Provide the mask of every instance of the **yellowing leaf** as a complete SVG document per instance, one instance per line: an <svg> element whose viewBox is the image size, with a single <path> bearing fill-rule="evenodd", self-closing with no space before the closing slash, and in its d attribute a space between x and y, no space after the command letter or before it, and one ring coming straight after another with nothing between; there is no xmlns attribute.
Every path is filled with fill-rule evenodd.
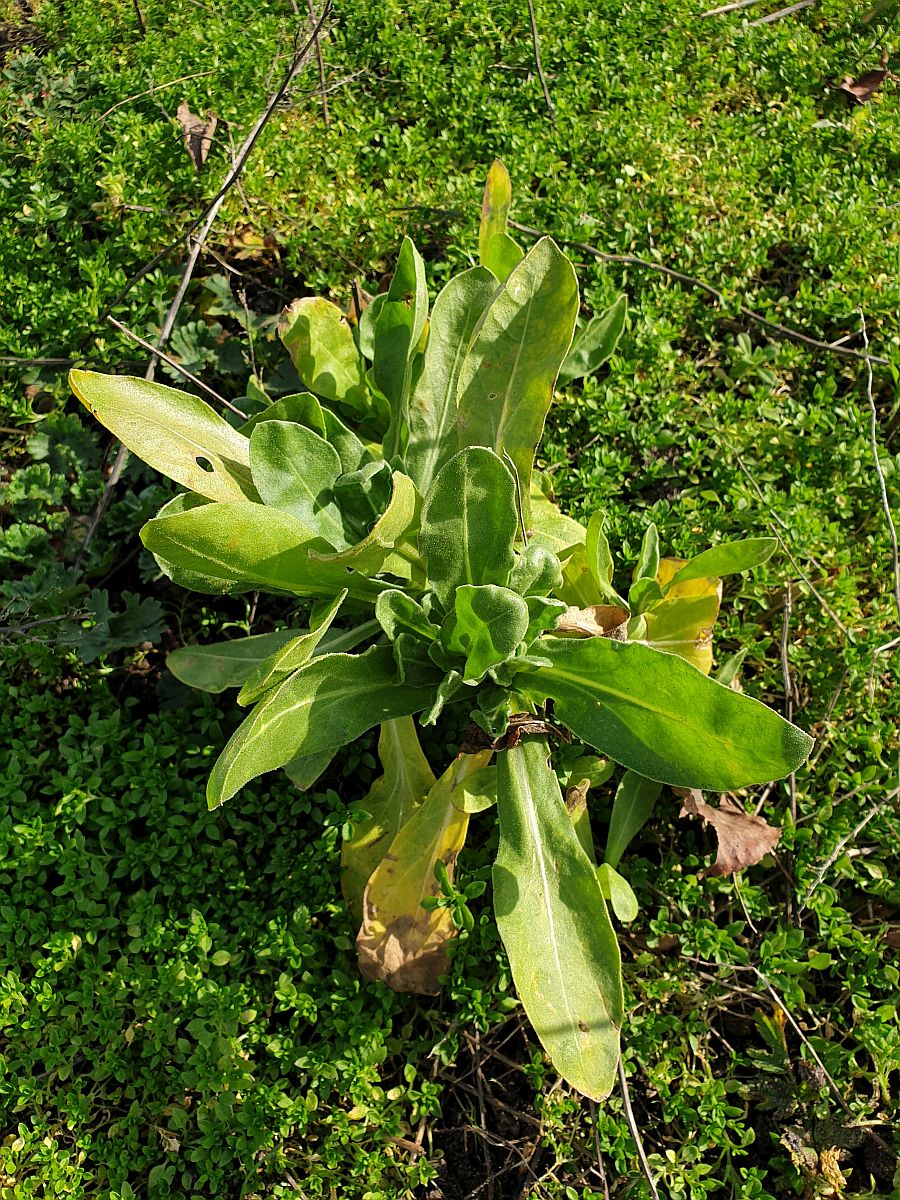
<svg viewBox="0 0 900 1200"><path fill-rule="evenodd" d="M344 897L353 913L360 917L363 907L363 897L367 883L406 821L419 806L436 781L420 746L412 718L407 716L385 722L381 727L378 746L378 754L384 773L375 782L360 807L370 814L367 819L355 825L352 838L343 842L341 858L341 886Z"/></svg>
<svg viewBox="0 0 900 1200"><path fill-rule="evenodd" d="M487 765L492 753L488 750L471 755L460 755L433 787L422 804L403 825L366 887L363 902L364 916L356 942L360 972L370 979L380 980L393 990L430 995L439 992L439 977L449 969L448 944L456 932L449 908L423 909L421 900L440 894L433 868L440 858L452 879L454 865L465 839L470 816L454 806L451 793L465 777Z"/></svg>

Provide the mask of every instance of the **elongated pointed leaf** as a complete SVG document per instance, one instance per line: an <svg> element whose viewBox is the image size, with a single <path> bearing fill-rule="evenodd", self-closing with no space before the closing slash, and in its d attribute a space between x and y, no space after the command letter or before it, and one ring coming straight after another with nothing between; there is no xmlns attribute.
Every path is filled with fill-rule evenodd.
<svg viewBox="0 0 900 1200"><path fill-rule="evenodd" d="M293 674L259 703L231 738L213 768L206 791L211 808L225 802L251 779L287 764L293 758L342 747L376 724L418 711L431 701L435 688L398 684L391 647L375 646L361 655L328 654L316 657Z"/></svg>
<svg viewBox="0 0 900 1200"><path fill-rule="evenodd" d="M508 215L512 197L510 178L502 162L495 160L489 170L484 190L479 235L479 257L481 262L500 282L504 282L510 273L524 256L522 250L507 232Z"/></svg>
<svg viewBox="0 0 900 1200"><path fill-rule="evenodd" d="M346 591L339 594L317 621L311 623L309 631L297 635L289 642L278 648L263 662L258 665L245 681L237 698L238 704L244 706L254 703L296 669L304 665L316 652L347 595Z"/></svg>
<svg viewBox="0 0 900 1200"><path fill-rule="evenodd" d="M649 523L643 539L638 562L635 569L634 578L635 582L645 579L649 579L655 582L660 563L658 531L654 523Z"/></svg>
<svg viewBox="0 0 900 1200"><path fill-rule="evenodd" d="M586 530L580 523L562 513L558 506L545 491L543 485L549 487L544 476L533 472L530 495L529 543L540 546L555 554L562 560L574 546L585 544Z"/></svg>
<svg viewBox="0 0 900 1200"><path fill-rule="evenodd" d="M549 238L541 239L515 268L491 302L475 335L460 371L458 398L458 427L460 446L486 446L501 454L507 452L516 466L528 525L530 485L535 450L540 439L558 371L570 345L578 307L578 288L573 266Z"/></svg>
<svg viewBox="0 0 900 1200"><path fill-rule="evenodd" d="M336 550L344 549L348 543L340 511L334 497L334 486L341 471L341 463L337 452L328 442L303 425L281 421L266 421L255 427L250 439L251 472L254 484L264 504L290 514L299 520L317 536L323 538Z"/></svg>
<svg viewBox="0 0 900 1200"><path fill-rule="evenodd" d="M193 491L212 500L258 499L250 477L248 439L235 430L201 399L175 389L137 378L108 376L93 372L73 370L68 377L74 392L87 409L128 448L152 467Z"/></svg>
<svg viewBox="0 0 900 1200"><path fill-rule="evenodd" d="M412 717L405 716L384 723L381 727L378 745L378 754L383 771L359 806L370 814L368 818L354 826L352 838L343 842L341 857L341 888L350 910L358 919L362 917L364 892L371 876L383 859L397 834L434 785L435 778L421 749Z"/></svg>
<svg viewBox="0 0 900 1200"><path fill-rule="evenodd" d="M331 401L342 403L362 413L368 412L369 402L362 363L350 328L337 307L323 298L306 297L295 301L283 312L279 326L280 336L305 386L317 395Z"/></svg>
<svg viewBox="0 0 900 1200"><path fill-rule="evenodd" d="M424 502L419 547L425 560L429 583L447 610L451 607L453 594L459 585L506 584L515 561L513 547L518 527L515 481L503 462L492 451L478 447L470 447L460 452L442 468Z"/></svg>
<svg viewBox="0 0 900 1200"><path fill-rule="evenodd" d="M497 770L500 846L494 870L494 903L498 927L509 956L514 982L526 1012L555 1068L580 1093L598 1100L609 1094L616 1076L623 1005L619 950L594 867L580 843L564 803L556 777L548 762L546 741L529 740L499 755Z"/></svg>
<svg viewBox="0 0 900 1200"><path fill-rule="evenodd" d="M624 923L629 923L635 920L639 911L639 905L634 892L627 880L611 867L608 863L604 862L598 869L598 878L604 897L608 900L613 911L617 918Z"/></svg>
<svg viewBox="0 0 900 1200"><path fill-rule="evenodd" d="M238 638L227 641L199 646L185 646L168 653L166 664L171 673L181 682L188 686L211 693L219 693L229 688L240 688L262 662L297 636L297 630L286 629L272 633Z"/></svg>
<svg viewBox="0 0 900 1200"><path fill-rule="evenodd" d="M563 385L593 373L608 360L614 351L624 328L627 311L627 298L623 293L610 308L593 318L584 329L577 333L559 373L559 383Z"/></svg>
<svg viewBox="0 0 900 1200"><path fill-rule="evenodd" d="M626 771L617 788L610 820L604 861L612 868L616 868L630 843L649 818L662 788L661 784L630 771Z"/></svg>
<svg viewBox="0 0 900 1200"><path fill-rule="evenodd" d="M366 887L363 904L363 922L356 942L360 971L370 979L379 979L394 990L430 995L439 992L439 977L449 970L448 944L456 934L449 908L423 909L421 900L440 894L434 865L441 861L450 880L468 828L469 816L454 806L451 796L461 779L488 764L490 750L473 755L460 755L435 784L423 802L400 829Z"/></svg>
<svg viewBox="0 0 900 1200"><path fill-rule="evenodd" d="M347 588L351 596L373 602L383 585L346 572L342 567L310 560L309 550L329 551L329 546L288 513L250 502L222 502L156 518L145 525L140 534L145 547L179 569L218 583L224 592L237 585L304 595L330 597Z"/></svg>
<svg viewBox="0 0 900 1200"><path fill-rule="evenodd" d="M311 557L319 561L345 566L363 575L372 576L384 572L406 579L423 576L423 568L417 546L421 506L421 499L412 481L400 472L394 472L391 477L392 493L390 502L371 530L362 540L337 553L311 551Z"/></svg>
<svg viewBox="0 0 900 1200"><path fill-rule="evenodd" d="M373 375L378 390L390 404L391 418L384 442L385 457L392 462L401 451L406 424L408 400L413 380L413 364L419 349L428 314L428 301L424 262L408 236L403 242L386 300L381 308L375 325Z"/></svg>
<svg viewBox="0 0 900 1200"><path fill-rule="evenodd" d="M474 331L497 288L497 280L485 268L473 268L452 278L438 295L432 312L422 370L412 389L408 409L409 439L405 455L406 470L422 494L426 494L438 471L460 448L457 433L457 408L456 395L460 370Z"/></svg>
<svg viewBox="0 0 900 1200"><path fill-rule="evenodd" d="M519 673L515 686L533 698L554 698L556 718L586 742L631 770L661 782L716 791L725 791L782 778L798 767L807 757L814 741L760 702L734 692L709 679L684 660L640 645L599 638L573 640L548 637L538 642L534 650L553 662L552 669Z"/></svg>
<svg viewBox="0 0 900 1200"><path fill-rule="evenodd" d="M315 784L330 765L335 756L335 752L330 750L316 754L299 756L286 763L283 769L291 783L301 791L307 791Z"/></svg>
<svg viewBox="0 0 900 1200"><path fill-rule="evenodd" d="M673 576L672 586L699 578L732 574L748 570L765 562L772 554L777 544L775 538L752 538L734 542L722 543L703 552L692 559Z"/></svg>

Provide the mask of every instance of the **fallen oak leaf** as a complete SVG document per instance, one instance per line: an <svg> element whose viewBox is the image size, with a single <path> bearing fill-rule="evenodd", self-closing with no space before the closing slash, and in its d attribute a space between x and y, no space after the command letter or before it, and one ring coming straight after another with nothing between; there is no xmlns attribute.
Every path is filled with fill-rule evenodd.
<svg viewBox="0 0 900 1200"><path fill-rule="evenodd" d="M186 102L182 102L177 109L176 115L183 133L185 147L196 170L199 171L207 159L209 148L217 126L217 116L210 111L204 118L192 113Z"/></svg>
<svg viewBox="0 0 900 1200"><path fill-rule="evenodd" d="M683 801L679 816L698 816L715 830L718 844L717 858L712 866L698 873L700 878L732 874L757 863L778 844L781 830L770 825L759 816L748 814L738 801L726 795L717 808L705 803L701 792L695 789L672 788Z"/></svg>

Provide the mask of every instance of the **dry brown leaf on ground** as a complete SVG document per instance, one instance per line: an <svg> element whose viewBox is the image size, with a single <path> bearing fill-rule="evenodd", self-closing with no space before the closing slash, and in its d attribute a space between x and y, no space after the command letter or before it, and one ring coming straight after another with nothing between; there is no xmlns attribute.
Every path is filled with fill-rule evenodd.
<svg viewBox="0 0 900 1200"><path fill-rule="evenodd" d="M553 632L558 635L589 636L603 636L614 640L625 641L629 614L626 609L615 605L595 605L585 608L570 606L559 618Z"/></svg>
<svg viewBox="0 0 900 1200"><path fill-rule="evenodd" d="M704 801L701 792L695 789L672 788L683 802L679 816L697 816L714 828L718 843L717 859L712 866L699 873L701 877L731 874L758 862L778 844L781 830L771 826L760 817L747 813L737 800L729 796L723 797L719 807L715 808Z"/></svg>
<svg viewBox="0 0 900 1200"><path fill-rule="evenodd" d="M850 76L845 76L837 88L845 94L852 103L861 104L867 102L886 80L893 77L887 66L888 59L886 53L882 57L879 69L873 70L865 73L855 80Z"/></svg>
<svg viewBox="0 0 900 1200"><path fill-rule="evenodd" d="M178 107L176 115L183 132L185 147L197 171L199 171L206 161L217 124L217 116L209 111L205 118L192 113L187 103L183 101Z"/></svg>

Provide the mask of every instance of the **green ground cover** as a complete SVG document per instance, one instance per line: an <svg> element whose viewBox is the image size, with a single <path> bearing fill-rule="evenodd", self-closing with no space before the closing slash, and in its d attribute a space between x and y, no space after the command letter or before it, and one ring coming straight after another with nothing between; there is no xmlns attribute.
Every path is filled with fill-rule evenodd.
<svg viewBox="0 0 900 1200"><path fill-rule="evenodd" d="M496 154L510 166L518 221L614 253L633 253L703 278L727 294L727 306L642 268L602 264L576 249L584 298L596 310L626 290L630 324L601 376L559 397L543 446L544 462L564 503L579 516L605 506L617 555L632 562L650 518L671 551L689 555L717 538L777 532L785 550L727 592L717 657L748 644L743 687L784 712L786 659L796 720L821 740L796 782L796 822L788 784L744 798L785 831L778 852L737 881L698 877L714 848L668 796L625 864L644 909L626 934L627 1066L635 1115L664 1197L894 1196L900 1060L898 942L898 657L873 651L898 633L891 593L891 549L871 454L865 364L768 338L737 312L741 303L819 338L861 348L860 312L879 356L872 387L882 468L898 513L900 320L896 188L900 93L888 83L871 103L851 109L828 84L877 66L892 12L865 24L858 6L834 0L753 29L737 13L698 20L702 2L538 5L537 18L557 123L550 122L533 65L527 6L443 2L340 7L324 49L331 92L325 129L312 65L275 116L215 227L172 345L174 355L233 398L244 394L254 363L272 389L287 388L270 316L297 293L325 292L345 301L354 276L374 291L407 230L436 267L470 262L483 172ZM308 796L265 779L210 816L202 799L206 773L237 719L228 705L180 692L162 670L165 649L287 620L288 605L203 601L158 581L134 534L168 494L159 478L133 462L77 580L71 569L101 486L106 439L77 415L58 365L7 363L0 399L4 472L0 502L2 654L0 857L0 1195L130 1197L603 1197L602 1162L611 1196L648 1196L618 1094L596 1109L558 1086L517 1012L485 895L442 999L398 997L357 977L351 924L338 889L337 839L377 769L370 737ZM21 4L0 4L4 26L0 354L113 367L142 355L103 320L129 278L196 217L286 64L297 22L289 3L143 3L145 38L130 2ZM113 315L153 339L182 270L179 250L132 288ZM206 167L195 173L173 116L181 100L220 119ZM490 863L491 813L481 816L487 847L464 858L463 882ZM210 72L148 96L139 93L196 72ZM601 830L611 797L593 801ZM446 748L425 745L436 766Z"/></svg>

